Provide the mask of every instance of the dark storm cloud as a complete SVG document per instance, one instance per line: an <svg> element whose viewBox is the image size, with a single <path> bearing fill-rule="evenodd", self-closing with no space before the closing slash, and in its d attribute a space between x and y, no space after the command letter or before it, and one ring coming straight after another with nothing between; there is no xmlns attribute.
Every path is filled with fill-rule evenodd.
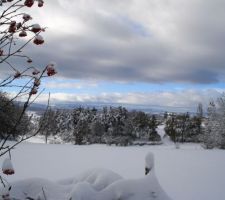
<svg viewBox="0 0 225 200"><path fill-rule="evenodd" d="M29 49L29 54L35 58L35 63L38 67L52 60L56 61L58 65L59 76L70 78L83 79L111 80L118 81L130 81L156 83L168 82L211 83L222 81L220 78L225 76L225 59L224 55L225 47L225 20L225 0L192 0L188 1L172 0L156 0L110 1L88 1L78 0L70 1L66 0L62 1L54 1L52 0L47 2L43 12L36 16L40 20L42 24L46 24L49 28L45 34L46 42L44 47Z"/></svg>

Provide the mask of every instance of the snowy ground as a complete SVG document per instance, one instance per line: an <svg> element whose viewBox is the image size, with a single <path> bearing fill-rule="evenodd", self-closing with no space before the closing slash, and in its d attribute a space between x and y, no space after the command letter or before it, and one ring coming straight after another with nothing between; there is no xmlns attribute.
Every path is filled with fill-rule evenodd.
<svg viewBox="0 0 225 200"><path fill-rule="evenodd" d="M224 188L225 182L225 151L219 150L204 150L198 145L189 144L181 145L180 149L175 149L173 145L147 146L142 146L120 147L100 145L79 146L69 145L51 145L28 143L23 143L16 148L12 153L13 164L16 171L15 175L7 177L9 181L12 182L23 179L34 177L44 178L52 181L56 181L68 178L72 178L85 171L92 168L105 168L113 171L119 174L126 179L137 179L144 176L144 162L145 156L149 151L154 153L155 159L155 174L160 184L166 193L174 200L225 200L225 192ZM0 160L1 165L2 160Z"/></svg>

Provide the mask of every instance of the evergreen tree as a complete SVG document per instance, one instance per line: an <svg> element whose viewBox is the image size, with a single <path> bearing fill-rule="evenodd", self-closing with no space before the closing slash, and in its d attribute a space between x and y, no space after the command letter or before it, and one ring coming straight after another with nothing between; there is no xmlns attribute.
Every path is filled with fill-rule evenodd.
<svg viewBox="0 0 225 200"><path fill-rule="evenodd" d="M225 149L225 94L223 94L221 98L218 98L218 122L219 126L217 135L217 139L218 147L222 149Z"/></svg>
<svg viewBox="0 0 225 200"><path fill-rule="evenodd" d="M41 127L40 131L40 135L41 134L45 136L45 141L47 144L48 138L51 135L55 135L57 134L59 130L57 120L56 112L50 109L45 113L46 114L42 116L39 121L39 127Z"/></svg>
<svg viewBox="0 0 225 200"><path fill-rule="evenodd" d="M217 133L218 125L217 119L216 106L214 102L215 101L211 101L208 108L208 119L206 125L206 127L203 140L204 143L206 148L209 149L215 147L217 145L216 138Z"/></svg>
<svg viewBox="0 0 225 200"><path fill-rule="evenodd" d="M86 142L89 142L89 140L91 132L90 125L93 118L93 116L89 108L85 109L81 107L80 107L76 109L75 109L73 113L73 120L74 128L73 132L75 143L76 144L80 145Z"/></svg>
<svg viewBox="0 0 225 200"><path fill-rule="evenodd" d="M203 113L203 105L200 103L199 102L197 109L196 119L196 123L199 135L203 134L202 133L202 127Z"/></svg>
<svg viewBox="0 0 225 200"><path fill-rule="evenodd" d="M190 138L192 133L190 129L190 118L189 113L185 113L187 114L180 114L176 116L176 127L177 137L177 141L182 142L182 143L188 140L188 138Z"/></svg>
<svg viewBox="0 0 225 200"><path fill-rule="evenodd" d="M29 128L31 124L30 120L27 114L25 113L22 118L20 123L17 126L15 131L11 134L12 127L14 127L18 120L22 111L22 109L19 105L14 103L11 101L10 100L5 93L1 93L0 91L0 139L4 139L5 138L9 135L9 139L17 139L19 135L20 136L23 136L27 134L28 134Z"/></svg>
<svg viewBox="0 0 225 200"><path fill-rule="evenodd" d="M176 119L174 114L170 115L172 116L169 116L166 122L165 129L166 134L170 137L172 141L177 142L177 138L176 123Z"/></svg>
<svg viewBox="0 0 225 200"><path fill-rule="evenodd" d="M153 114L150 118L149 123L149 141L159 141L161 140L160 136L157 132L156 130L158 125L157 122L156 116L154 115Z"/></svg>

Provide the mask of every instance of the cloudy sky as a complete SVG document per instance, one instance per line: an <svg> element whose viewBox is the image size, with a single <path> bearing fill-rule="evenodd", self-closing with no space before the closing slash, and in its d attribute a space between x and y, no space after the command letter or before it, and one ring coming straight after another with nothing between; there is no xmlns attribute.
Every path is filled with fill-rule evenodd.
<svg viewBox="0 0 225 200"><path fill-rule="evenodd" d="M196 107L198 102L208 103L209 99L218 97L225 89L225 0L45 0L45 6L41 9L34 8L26 10L32 13L33 21L49 28L43 35L46 41L44 45L37 48L32 47L26 50L34 59L34 65L43 66L50 61L56 61L58 75L45 81L44 86L46 91L52 91L52 102L104 102L140 104L148 105L179 106ZM46 100L46 94L39 98L40 102Z"/></svg>

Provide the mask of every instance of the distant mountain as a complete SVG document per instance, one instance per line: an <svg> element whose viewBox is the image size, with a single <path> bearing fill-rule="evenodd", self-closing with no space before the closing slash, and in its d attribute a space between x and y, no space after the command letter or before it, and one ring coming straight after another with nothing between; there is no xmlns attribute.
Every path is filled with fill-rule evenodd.
<svg viewBox="0 0 225 200"><path fill-rule="evenodd" d="M58 103L51 105L51 108L54 109L73 109L79 107L83 107L87 108L88 107L92 108L94 107L97 109L101 109L106 106L107 107L111 107L109 106L116 107L120 106L124 107L129 110L135 110L142 111L147 113L162 114L167 111L167 112L171 112L182 113L189 112L190 114L194 114L195 112L195 108L189 107L177 107L169 106L149 105L142 105L128 104L110 103L106 103L102 102L98 103L89 102L83 103L76 103L78 102L73 103L69 102L70 103L64 102L66 103ZM38 111L42 112L46 109L46 105L42 104L34 103L29 107L29 111Z"/></svg>

